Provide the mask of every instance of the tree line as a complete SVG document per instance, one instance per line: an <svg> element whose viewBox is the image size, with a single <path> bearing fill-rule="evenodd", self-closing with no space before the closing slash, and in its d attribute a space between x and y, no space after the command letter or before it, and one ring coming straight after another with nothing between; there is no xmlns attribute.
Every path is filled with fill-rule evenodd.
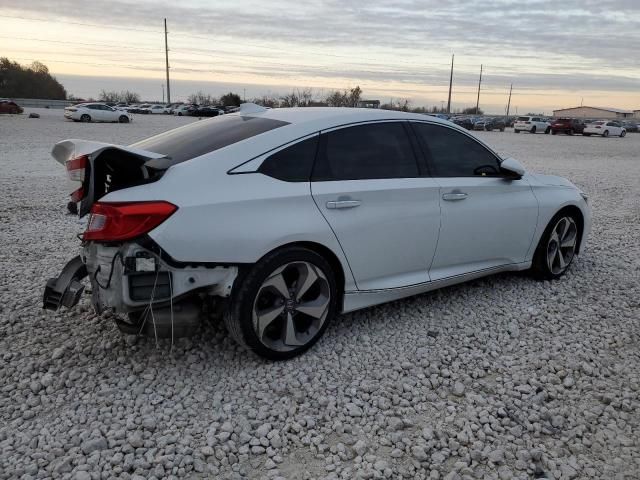
<svg viewBox="0 0 640 480"><path fill-rule="evenodd" d="M7 57L0 57L0 97L13 98L56 99L63 100L67 98L67 93L63 85L59 82L50 74L47 66L40 62L34 61L30 66L24 66L14 61L10 61Z"/></svg>

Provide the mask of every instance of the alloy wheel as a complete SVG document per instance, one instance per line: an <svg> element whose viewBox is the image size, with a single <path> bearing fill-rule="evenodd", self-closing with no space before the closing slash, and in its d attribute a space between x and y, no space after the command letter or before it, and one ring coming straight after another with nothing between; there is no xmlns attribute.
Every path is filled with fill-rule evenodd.
<svg viewBox="0 0 640 480"><path fill-rule="evenodd" d="M255 297L253 308L253 328L260 342L268 348L277 351L284 352L293 350L310 342L321 329L327 317L331 301L331 289L328 281L321 269L309 262L303 261L289 262L278 268L264 280Z"/></svg>
<svg viewBox="0 0 640 480"><path fill-rule="evenodd" d="M547 247L547 265L552 274L559 275L567 269L571 262L575 253L577 238L577 227L573 218L569 217L562 217L555 225L552 231Z"/></svg>

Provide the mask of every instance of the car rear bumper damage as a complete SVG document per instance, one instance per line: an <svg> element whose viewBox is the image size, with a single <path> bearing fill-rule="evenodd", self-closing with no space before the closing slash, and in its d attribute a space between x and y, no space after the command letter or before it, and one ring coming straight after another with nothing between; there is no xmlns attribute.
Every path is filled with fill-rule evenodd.
<svg viewBox="0 0 640 480"><path fill-rule="evenodd" d="M111 246L89 241L84 247L81 255L70 261L63 269L59 277L48 280L43 297L43 308L56 311L61 307L72 308L77 304L84 290L84 285L79 281L88 276L91 286L91 300L96 313L100 314L109 310L128 317L129 321L117 321L119 327L128 333L147 333L161 337L172 336L177 337L191 334L199 324L204 300L209 297L228 297L238 272L237 266L172 266L151 251L135 243Z"/></svg>

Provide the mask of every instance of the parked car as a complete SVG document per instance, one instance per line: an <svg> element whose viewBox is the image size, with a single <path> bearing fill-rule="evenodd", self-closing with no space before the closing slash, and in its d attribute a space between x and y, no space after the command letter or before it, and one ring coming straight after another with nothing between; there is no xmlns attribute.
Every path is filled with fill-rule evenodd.
<svg viewBox="0 0 640 480"><path fill-rule="evenodd" d="M474 121L472 118L466 117L457 117L452 120L455 124L464 128L468 130L472 130L474 127Z"/></svg>
<svg viewBox="0 0 640 480"><path fill-rule="evenodd" d="M622 122L622 126L624 127L626 131L632 133L636 133L640 132L640 128L638 124L634 121L624 121L626 122Z"/></svg>
<svg viewBox="0 0 640 480"><path fill-rule="evenodd" d="M64 117L69 120L85 122L111 122L128 123L132 120L132 116L127 112L114 108L102 103L87 103L64 108Z"/></svg>
<svg viewBox="0 0 640 480"><path fill-rule="evenodd" d="M149 114L164 114L165 112L166 105L156 104L154 104L147 108Z"/></svg>
<svg viewBox="0 0 640 480"><path fill-rule="evenodd" d="M134 112L131 113L144 114L148 114L152 113L150 111L151 104L142 104L138 106L137 106Z"/></svg>
<svg viewBox="0 0 640 480"><path fill-rule="evenodd" d="M532 116L519 116L516 121L514 125L514 129L515 133L521 133L519 132L524 131L535 134L539 132L543 132L546 134L550 133L551 129L551 125L547 120L542 117Z"/></svg>
<svg viewBox="0 0 640 480"><path fill-rule="evenodd" d="M0 114L21 114L25 110L21 107L13 101L9 100L2 100L0 103Z"/></svg>
<svg viewBox="0 0 640 480"><path fill-rule="evenodd" d="M173 104L169 104L165 105L164 112L166 114L173 114L175 108L176 108L183 104L181 103L171 103Z"/></svg>
<svg viewBox="0 0 640 480"><path fill-rule="evenodd" d="M192 114L198 107L198 105L182 105L174 109L174 110L173 114L179 116L185 116L192 115Z"/></svg>
<svg viewBox="0 0 640 480"><path fill-rule="evenodd" d="M505 123L502 119L498 118L485 118L479 120L475 122L474 126L474 130L484 130L488 131L499 130L504 133L506 127Z"/></svg>
<svg viewBox="0 0 640 480"><path fill-rule="evenodd" d="M205 106L194 109L190 114L193 116L204 117L213 117L223 115L224 111L215 107Z"/></svg>
<svg viewBox="0 0 640 480"><path fill-rule="evenodd" d="M579 119L565 118L554 119L551 123L551 132L554 136L559 133L564 133L568 135L572 135L575 133L582 134L585 127L584 121Z"/></svg>
<svg viewBox="0 0 640 480"><path fill-rule="evenodd" d="M601 121L597 121L586 125L583 131L583 135L588 136L595 135L599 135L605 137L613 136L626 137L626 129L622 126L620 122L614 121L609 121L603 120Z"/></svg>
<svg viewBox="0 0 640 480"><path fill-rule="evenodd" d="M80 187L76 194L80 216L91 213L82 239L81 254L66 265L60 276L47 282L43 298L45 309L73 308L82 293L81 279L87 276L92 286L92 301L98 314L108 309L117 313L117 323L123 331L169 337L188 334L199 324L202 309L222 305L226 326L233 338L256 353L275 360L299 355L316 342L334 316L497 272L529 270L538 278L553 279L562 276L584 246L592 221L586 195L565 178L528 173L516 159L499 157L490 147L460 127L430 116L373 109L325 108L268 109L245 103L239 112L197 122L127 146L68 139L55 145L51 153Z"/></svg>

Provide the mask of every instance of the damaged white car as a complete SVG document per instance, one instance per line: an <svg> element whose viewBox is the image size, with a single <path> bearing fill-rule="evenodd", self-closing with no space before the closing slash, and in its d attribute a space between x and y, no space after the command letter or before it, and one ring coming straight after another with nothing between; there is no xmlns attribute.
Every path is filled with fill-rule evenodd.
<svg viewBox="0 0 640 480"><path fill-rule="evenodd" d="M193 334L207 310L219 306L231 336L259 355L274 359L287 359L311 347L336 315L498 272L530 269L537 277L550 279L562 276L584 244L592 221L586 195L567 180L553 176L528 174L516 160L501 158L477 138L453 124L434 117L371 109L325 108L266 109L245 103L237 113L193 123L126 147L74 139L58 143L51 152L77 184L72 195L81 216L90 214L80 255L69 262L58 278L48 281L44 295L44 308L55 310L76 305L84 289L82 278L89 277L93 305L98 313L110 309L118 314L118 326L126 332L172 337Z"/></svg>

